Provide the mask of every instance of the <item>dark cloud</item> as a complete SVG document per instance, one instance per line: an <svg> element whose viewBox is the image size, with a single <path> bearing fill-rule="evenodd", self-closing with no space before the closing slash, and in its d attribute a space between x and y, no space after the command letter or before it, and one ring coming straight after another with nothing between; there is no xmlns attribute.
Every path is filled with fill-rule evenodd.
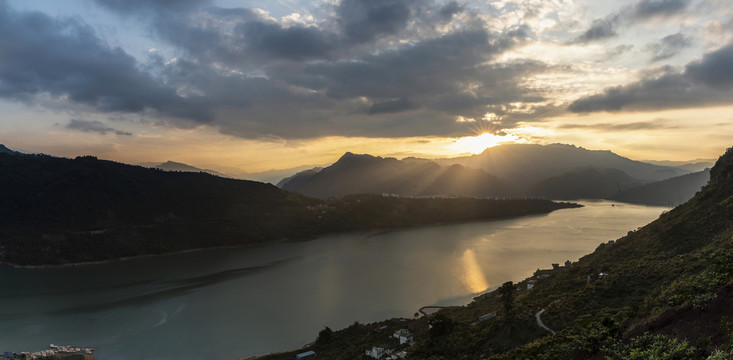
<svg viewBox="0 0 733 360"><path fill-rule="evenodd" d="M665 119L655 119L655 120L624 123L609 123L587 124L562 124L557 128L564 129L585 129L602 132L609 131L629 131L646 130L669 129L679 128L677 126L669 125Z"/></svg>
<svg viewBox="0 0 733 360"><path fill-rule="evenodd" d="M127 1L93 0L100 5L126 18L132 16L144 20L155 38L172 46L171 54L152 53L144 64L118 48L111 48L80 20L57 19L37 13L17 13L0 6L0 35L4 45L0 58L0 97L29 100L43 93L86 105L91 111L118 114L140 114L170 126L188 127L205 123L225 133L248 138L308 138L331 135L352 136L394 136L463 135L469 131L455 120L458 115L481 120L487 112L501 112L501 122L495 118L484 128L495 128L531 117L506 106L519 102L528 104L524 111L539 110L535 103L547 101L542 89L526 85L525 78L553 68L539 61L496 62L500 55L536 37L528 26L516 26L493 32L470 20L472 11L456 2L364 0L345 0L329 10L333 16L315 24L294 24L272 19L255 10L215 8L209 1ZM101 123L72 121L67 128L91 132L124 134ZM461 23L445 34L434 29L452 21Z"/></svg>
<svg viewBox="0 0 733 360"><path fill-rule="evenodd" d="M607 51L605 57L602 61L613 59L627 52L632 50L634 47L633 45L629 45L623 44L624 45L619 45Z"/></svg>
<svg viewBox="0 0 733 360"><path fill-rule="evenodd" d="M401 98L399 99L376 102L368 109L368 114L373 115L385 113L393 113L405 111L410 110L415 108L415 104L412 103L409 99L405 98Z"/></svg>
<svg viewBox="0 0 733 360"><path fill-rule="evenodd" d="M121 131L107 126L103 123L99 121L89 121L85 120L71 119L69 123L65 126L68 129L76 130L84 132L89 132L98 133L102 135L106 135L108 133L112 133L119 136L132 136L132 134L128 132Z"/></svg>
<svg viewBox="0 0 733 360"><path fill-rule="evenodd" d="M333 36L326 34L314 27L296 26L285 28L278 24L255 21L251 21L238 26L236 30L242 37L247 49L263 55L268 58L281 58L297 60L326 57L338 44L337 39Z"/></svg>
<svg viewBox="0 0 733 360"><path fill-rule="evenodd" d="M642 0L635 4L632 9L633 9L632 16L633 18L642 20L654 17L666 17L678 14L685 10L690 0Z"/></svg>
<svg viewBox="0 0 733 360"><path fill-rule="evenodd" d="M351 41L362 42L366 42L380 36L389 35L397 33L404 29L407 25L411 12L410 4L416 0L342 0L335 10L338 17L338 21L344 33Z"/></svg>
<svg viewBox="0 0 733 360"><path fill-rule="evenodd" d="M135 59L119 48L109 48L97 37L93 29L77 20L72 19L58 20L41 13L16 13L0 2L0 37L2 41L2 52L0 56L0 97L21 100L30 100L38 94L48 94L54 97L65 97L74 102L87 105L104 112L135 112L154 111L166 116L180 116L205 122L209 117L208 109L200 105L196 98L183 98L151 76L137 68Z"/></svg>
<svg viewBox="0 0 733 360"><path fill-rule="evenodd" d="M574 42L583 43L613 37L617 35L615 28L619 25L621 18L619 15L614 15L603 19L597 19L593 21L590 28L586 30L583 34L576 38Z"/></svg>
<svg viewBox="0 0 733 360"><path fill-rule="evenodd" d="M685 69L685 75L695 82L720 90L730 89L733 84L733 42L712 53L705 54L701 60L688 63Z"/></svg>
<svg viewBox="0 0 733 360"><path fill-rule="evenodd" d="M152 10L158 12L179 12L188 11L211 3L211 0L93 0L97 3L116 12L125 13L138 13Z"/></svg>
<svg viewBox="0 0 733 360"><path fill-rule="evenodd" d="M464 8L463 6L459 4L455 1L450 1L440 8L439 13L441 19L445 20L449 20L455 15L463 12Z"/></svg>
<svg viewBox="0 0 733 360"><path fill-rule="evenodd" d="M677 55L680 51L693 45L693 42L691 38L681 33L678 33L669 35L661 39L658 43L650 44L646 47L648 51L652 52L653 56L651 60L653 62L667 59Z"/></svg>
<svg viewBox="0 0 733 360"><path fill-rule="evenodd" d="M697 107L726 104L733 104L733 44L729 44L704 56L701 60L688 63L683 71L679 71L669 68L663 68L662 72L627 85L608 88L601 93L585 97L572 102L568 107L570 111L583 113L599 111L619 111L652 110Z"/></svg>
<svg viewBox="0 0 733 360"><path fill-rule="evenodd" d="M642 0L633 5L626 6L602 19L596 19L586 31L575 39L572 43L584 43L597 40L601 40L617 36L617 29L623 26L627 26L650 19L655 19L666 18L684 12L690 0Z"/></svg>

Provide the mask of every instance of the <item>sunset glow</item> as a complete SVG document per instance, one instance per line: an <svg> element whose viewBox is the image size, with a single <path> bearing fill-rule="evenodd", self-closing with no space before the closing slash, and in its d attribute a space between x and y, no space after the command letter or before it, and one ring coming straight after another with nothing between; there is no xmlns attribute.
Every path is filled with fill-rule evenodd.
<svg viewBox="0 0 733 360"><path fill-rule="evenodd" d="M174 3L157 0L130 3L107 0L72 0L59 3L39 0L0 0L0 35L13 50L0 59L0 143L17 150L63 156L91 155L134 164L172 160L238 174L330 163L347 151L400 158L411 156L438 158L476 153L503 143L562 143L611 151L638 159L679 160L715 157L730 145L732 93L733 35L729 21L733 12L725 3L705 0L664 1L654 6L643 5L651 0L610 3L587 1L466 2L442 0L386 3L357 0L326 1L194 0ZM401 16L377 16L394 10Z"/></svg>
<svg viewBox="0 0 733 360"><path fill-rule="evenodd" d="M517 142L517 137L512 135L501 136L487 133L484 133L479 135L463 137L456 140L450 147L457 154L463 154L467 153L474 154L478 154L484 151L485 149L493 147L503 143L512 143Z"/></svg>

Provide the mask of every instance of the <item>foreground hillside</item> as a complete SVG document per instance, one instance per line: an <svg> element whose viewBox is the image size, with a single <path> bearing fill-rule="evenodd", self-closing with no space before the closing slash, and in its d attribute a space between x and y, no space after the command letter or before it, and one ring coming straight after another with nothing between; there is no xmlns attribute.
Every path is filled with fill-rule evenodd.
<svg viewBox="0 0 733 360"><path fill-rule="evenodd" d="M84 157L65 159L42 155L0 154L0 262L25 265L60 264L93 261L208 247L254 244L285 239L307 239L321 234L352 231L364 231L452 222L470 221L548 212L556 209L576 205L537 200L496 201L469 199L404 199L369 195L353 196L338 200L323 201L284 191L272 185L250 181L227 179L203 173L169 172Z"/></svg>
<svg viewBox="0 0 733 360"><path fill-rule="evenodd" d="M592 253L571 264L550 270L538 270L534 277L515 284L508 282L496 290L478 297L469 305L443 309L435 314L413 319L394 319L374 324L356 324L335 333L325 328L314 344L305 350L314 350L320 359L365 359L365 352L378 346L411 359L730 359L733 345L733 215L733 147L717 161L711 172L709 184L688 202L664 214L657 220L616 241L601 245ZM399 329L406 329L413 337L414 344L399 344L391 335ZM285 359L294 357L294 352L265 357L269 359ZM541 327L539 320L555 334Z"/></svg>

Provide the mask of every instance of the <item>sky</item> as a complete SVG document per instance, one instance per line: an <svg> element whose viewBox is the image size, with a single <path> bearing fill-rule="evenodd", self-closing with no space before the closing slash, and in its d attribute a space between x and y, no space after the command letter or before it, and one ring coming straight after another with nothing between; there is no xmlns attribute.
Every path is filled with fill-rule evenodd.
<svg viewBox="0 0 733 360"><path fill-rule="evenodd" d="M14 150L70 157L87 154L133 164L171 160L230 173L257 172L331 163L347 151L400 158L410 156L434 158L471 154L501 143L564 143L611 151L638 160L686 160L717 157L733 144L733 8L728 0L650 0L628 1L554 0L447 1L441 0L0 0L0 142Z"/></svg>

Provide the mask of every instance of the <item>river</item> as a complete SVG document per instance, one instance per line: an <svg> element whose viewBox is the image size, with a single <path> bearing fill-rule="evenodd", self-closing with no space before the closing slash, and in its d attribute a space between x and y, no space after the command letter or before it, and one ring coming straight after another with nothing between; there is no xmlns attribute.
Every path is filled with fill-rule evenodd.
<svg viewBox="0 0 733 360"><path fill-rule="evenodd" d="M210 250L67 268L31 269L0 268L0 351L39 351L53 344L96 347L98 359L235 359L257 354L294 349L314 340L318 332L326 326L339 330L356 321L364 323L395 317L411 317L423 305L464 305L475 295L509 280L518 281L530 276L535 270L578 258L594 250L600 243L615 239L657 218L666 208L597 201L580 201L586 207L560 210L547 214L485 222L430 227L372 234L359 233L329 236L306 242L279 243L247 248Z"/></svg>

